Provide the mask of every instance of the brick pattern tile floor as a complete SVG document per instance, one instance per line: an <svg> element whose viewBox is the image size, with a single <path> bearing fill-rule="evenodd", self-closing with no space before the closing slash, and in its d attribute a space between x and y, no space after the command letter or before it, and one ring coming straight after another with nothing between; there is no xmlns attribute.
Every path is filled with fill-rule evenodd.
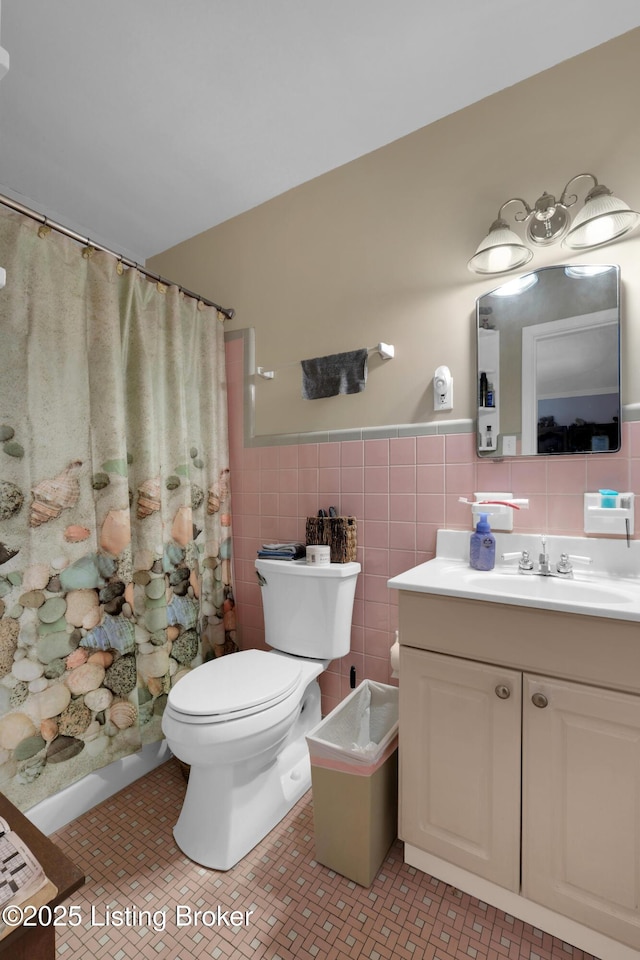
<svg viewBox="0 0 640 960"><path fill-rule="evenodd" d="M81 925L56 928L58 960L197 960L227 958L263 960L336 960L356 958L371 960L563 960L593 960L592 956L404 864L401 842L394 844L371 887L366 890L314 861L313 811L311 792L305 795L284 820L241 863L226 873L205 869L188 860L176 846L171 833L183 800L185 783L177 765L171 760L58 831L52 838L86 873L86 885L66 902L80 907ZM211 816L215 818L215 800L212 796Z"/></svg>

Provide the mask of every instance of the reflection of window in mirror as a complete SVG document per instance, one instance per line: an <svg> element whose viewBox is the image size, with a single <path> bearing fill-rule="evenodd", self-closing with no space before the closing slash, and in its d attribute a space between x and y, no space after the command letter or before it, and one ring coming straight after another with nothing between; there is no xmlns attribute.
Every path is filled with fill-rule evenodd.
<svg viewBox="0 0 640 960"><path fill-rule="evenodd" d="M609 265L596 267L549 267L507 283L477 300L478 390L478 453L483 456L525 455L615 452L620 446L619 329L619 267Z"/></svg>

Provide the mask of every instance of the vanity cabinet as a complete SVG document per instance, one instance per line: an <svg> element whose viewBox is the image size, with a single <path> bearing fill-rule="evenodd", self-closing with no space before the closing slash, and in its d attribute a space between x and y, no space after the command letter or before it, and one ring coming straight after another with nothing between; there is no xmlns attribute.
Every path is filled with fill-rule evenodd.
<svg viewBox="0 0 640 960"><path fill-rule="evenodd" d="M523 718L522 891L525 896L640 949L640 697L544 677L524 675Z"/></svg>
<svg viewBox="0 0 640 960"><path fill-rule="evenodd" d="M637 624L461 599L400 592L400 835L409 850L424 851L432 860L406 860L554 933L549 917L559 915L640 951L640 688L640 639ZM586 939L582 946L599 956L612 956ZM560 927L556 935L578 944L572 930ZM529 913L526 904L548 908L554 915ZM437 872L441 863L454 865L454 873ZM473 878L482 878L496 887L474 886ZM502 888L512 900L490 895Z"/></svg>
<svg viewBox="0 0 640 960"><path fill-rule="evenodd" d="M460 659L406 648L401 651L400 727L413 731L402 743L402 769L400 811L400 834L401 838L512 890L519 890L520 827L521 679L518 673Z"/></svg>

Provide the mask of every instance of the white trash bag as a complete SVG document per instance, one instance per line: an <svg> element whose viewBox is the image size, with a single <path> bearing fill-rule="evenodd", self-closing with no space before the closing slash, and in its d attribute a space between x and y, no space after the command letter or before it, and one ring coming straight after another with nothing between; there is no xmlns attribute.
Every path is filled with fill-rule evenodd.
<svg viewBox="0 0 640 960"><path fill-rule="evenodd" d="M317 760L374 766L385 754L398 732L398 687L380 683L366 679L319 724L306 736L312 764Z"/></svg>

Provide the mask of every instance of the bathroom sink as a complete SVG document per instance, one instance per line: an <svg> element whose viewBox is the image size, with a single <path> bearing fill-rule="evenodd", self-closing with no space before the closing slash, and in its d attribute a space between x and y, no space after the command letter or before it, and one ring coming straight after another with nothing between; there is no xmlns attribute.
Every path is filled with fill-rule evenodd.
<svg viewBox="0 0 640 960"><path fill-rule="evenodd" d="M640 542L634 541L628 549L624 543L558 538L548 538L550 556L554 564L562 552L589 557L594 561L589 565L575 564L573 577L542 576L518 571L517 561L501 562L499 558L502 552L512 553L512 544L518 550L527 549L535 560L539 538L521 536L515 543L505 534L497 543L496 555L497 563L493 570L485 572L470 568L468 558L468 534L457 531L438 531L438 556L387 581L390 588L506 604L562 611L590 616L640 621Z"/></svg>
<svg viewBox="0 0 640 960"><path fill-rule="evenodd" d="M599 604L629 604L635 599L629 590L618 589L595 578L582 580L523 574L514 574L492 571L488 574L470 570L465 573L456 572L464 582L485 592L492 592L496 594L531 598L537 600L556 599L569 601L573 603Z"/></svg>

